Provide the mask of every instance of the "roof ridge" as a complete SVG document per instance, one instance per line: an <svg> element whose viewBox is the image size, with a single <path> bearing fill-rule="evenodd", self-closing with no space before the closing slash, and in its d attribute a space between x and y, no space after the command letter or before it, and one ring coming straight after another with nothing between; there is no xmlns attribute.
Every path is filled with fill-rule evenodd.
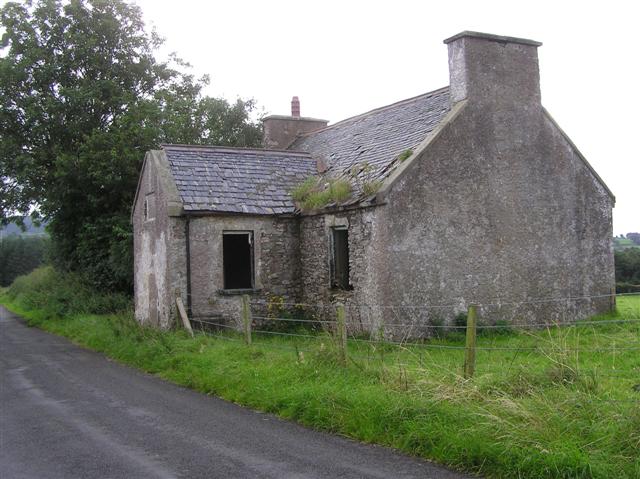
<svg viewBox="0 0 640 479"><path fill-rule="evenodd" d="M258 148L238 147L207 145L177 144L168 144L164 143L160 145L162 149L197 149L213 151L224 151L241 152L251 154L277 154L282 155L282 154L294 156L302 156L307 158L311 158L311 155L307 152L292 150L286 150L272 149Z"/></svg>
<svg viewBox="0 0 640 479"><path fill-rule="evenodd" d="M448 85L432 91L401 100L384 106L375 108L366 112L341 120L324 128L316 130L306 133L297 135L296 139L311 136L317 133L331 129L342 124L368 116L374 113L416 100L417 99L430 96L450 88Z"/></svg>

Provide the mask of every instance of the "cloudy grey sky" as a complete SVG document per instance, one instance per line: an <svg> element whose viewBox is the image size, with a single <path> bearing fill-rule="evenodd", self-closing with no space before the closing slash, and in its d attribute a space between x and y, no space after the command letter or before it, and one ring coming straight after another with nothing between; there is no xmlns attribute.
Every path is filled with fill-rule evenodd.
<svg viewBox="0 0 640 479"><path fill-rule="evenodd" d="M637 140L640 135L640 50L637 34L640 3L630 0L589 1L559 0L539 0L535 2L488 0L411 1L407 0L326 0L310 2L301 0L134 0L142 9L146 22L166 38L164 53L175 52L193 65L195 74L210 74L212 81L207 93L214 96L255 98L266 113L289 114L291 96L300 96L303 114L335 121L448 85L447 49L442 40L464 29L534 39L544 43L539 50L543 103L615 194L614 234L640 231L640 156Z"/></svg>
<svg viewBox="0 0 640 479"><path fill-rule="evenodd" d="M149 24L167 39L166 51L174 51L193 64L196 73L210 73L212 80L208 93L233 99L238 96L255 98L267 113L288 114L291 95L300 96L303 115L324 118L332 122L448 85L447 50L442 40L464 29L529 38L544 42L539 50L543 103L618 197L614 214L614 234L640 230L640 160L637 139L640 135L640 57L637 36L638 9L632 1L591 2L587 1L403 1L273 1L136 0Z"/></svg>

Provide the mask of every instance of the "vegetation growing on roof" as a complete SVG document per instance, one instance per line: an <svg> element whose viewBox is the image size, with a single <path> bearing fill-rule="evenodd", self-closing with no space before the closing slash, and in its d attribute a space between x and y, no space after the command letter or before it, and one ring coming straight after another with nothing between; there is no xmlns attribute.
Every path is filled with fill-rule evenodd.
<svg viewBox="0 0 640 479"><path fill-rule="evenodd" d="M380 188L383 182L375 178L376 169L372 165L365 161L352 166L350 170L350 174L353 178L355 183L356 183L364 196L370 196L376 193Z"/></svg>
<svg viewBox="0 0 640 479"><path fill-rule="evenodd" d="M413 153L413 150L411 149L407 149L405 150L399 154L398 158L397 158L399 162L402 162L409 158Z"/></svg>
<svg viewBox="0 0 640 479"><path fill-rule="evenodd" d="M351 183L344 178L338 179L327 179L315 176L311 176L291 192L292 197L296 203L303 211L321 208L333 204L342 203L351 197L352 189Z"/></svg>
<svg viewBox="0 0 640 479"><path fill-rule="evenodd" d="M365 181L362 185L362 191L365 196L370 196L374 194L379 190L382 185L382 181L378 180L373 180L371 181Z"/></svg>

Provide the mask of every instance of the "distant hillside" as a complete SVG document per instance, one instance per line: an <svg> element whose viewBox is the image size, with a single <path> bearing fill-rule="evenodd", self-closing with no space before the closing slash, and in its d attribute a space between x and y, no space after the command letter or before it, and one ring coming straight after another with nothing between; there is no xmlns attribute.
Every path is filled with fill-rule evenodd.
<svg viewBox="0 0 640 479"><path fill-rule="evenodd" d="M35 226L30 218L25 218L25 230L23 231L20 226L14 223L11 223L5 226L0 226L0 237L17 236L34 236L47 235L45 228L46 224L42 224L39 226Z"/></svg>
<svg viewBox="0 0 640 479"><path fill-rule="evenodd" d="M628 248L639 247L632 240L624 238L614 238L614 249L617 251L623 250Z"/></svg>

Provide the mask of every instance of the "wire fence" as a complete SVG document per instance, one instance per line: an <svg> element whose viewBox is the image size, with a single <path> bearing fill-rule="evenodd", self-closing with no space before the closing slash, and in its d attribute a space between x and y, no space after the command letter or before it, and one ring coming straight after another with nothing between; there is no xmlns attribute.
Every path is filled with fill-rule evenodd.
<svg viewBox="0 0 640 479"><path fill-rule="evenodd" d="M434 305L375 305L350 301L347 307L339 303L308 303L288 302L280 298L274 301L254 300L242 295L231 315L212 314L188 318L196 331L233 343L247 343L255 347L291 353L297 362L309 354L334 354L339 362L363 368L380 367L417 378L442 374L469 380L475 375L476 361L482 374L497 374L501 369L512 370L543 367L552 372L567 375L561 381L574 381L576 377L592 377L617 387L623 383L638 395L638 399L592 397L588 401L640 405L640 307L627 311L623 317L614 315L588 319L575 319L574 315L582 310L571 304L619 297L640 296L640 292L619 294L528 299L521 301L490 301L470 305L465 315L439 322L415 313L442 308L460 307L461 301ZM526 321L492 321L493 308L506 308L554 303L567 309L567 313L546 321L544 317ZM475 310L484 311L483 322L476 321Z"/></svg>

